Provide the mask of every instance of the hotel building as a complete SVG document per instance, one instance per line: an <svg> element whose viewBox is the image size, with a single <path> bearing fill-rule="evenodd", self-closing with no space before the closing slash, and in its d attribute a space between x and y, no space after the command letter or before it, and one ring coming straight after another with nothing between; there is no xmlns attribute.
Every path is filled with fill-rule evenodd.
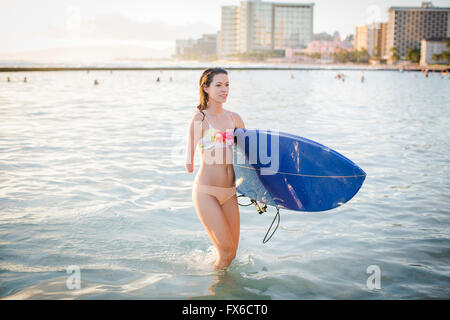
<svg viewBox="0 0 450 320"><path fill-rule="evenodd" d="M391 48L396 47L400 58L404 58L407 52L408 47L421 50L421 41L424 39L443 39L450 38L450 7L434 7L431 2L421 2L421 7L390 7L388 10L388 22L386 36L386 46L383 52L383 56L387 58L392 55Z"/></svg>
<svg viewBox="0 0 450 320"><path fill-rule="evenodd" d="M221 25L220 36L218 40L219 46L219 50L218 52L220 56L225 56L239 52L239 48L240 19L240 8L237 6L223 6L221 9Z"/></svg>
<svg viewBox="0 0 450 320"><path fill-rule="evenodd" d="M313 32L313 3L295 3L263 2L259 0L254 0L250 1L241 1L240 6L226 6L222 7L221 32L219 49L220 48L219 56L223 57L231 54L240 53L244 53L273 50L280 50L288 48L305 48L308 43L312 40Z"/></svg>

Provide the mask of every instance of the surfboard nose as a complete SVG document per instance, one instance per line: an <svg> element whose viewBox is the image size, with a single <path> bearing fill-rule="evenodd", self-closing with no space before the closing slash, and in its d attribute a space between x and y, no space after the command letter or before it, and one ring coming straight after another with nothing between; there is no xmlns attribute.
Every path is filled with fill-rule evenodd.
<svg viewBox="0 0 450 320"><path fill-rule="evenodd" d="M357 165L355 163L354 168L354 172L355 176L364 176L364 179L367 175L366 172L361 168Z"/></svg>

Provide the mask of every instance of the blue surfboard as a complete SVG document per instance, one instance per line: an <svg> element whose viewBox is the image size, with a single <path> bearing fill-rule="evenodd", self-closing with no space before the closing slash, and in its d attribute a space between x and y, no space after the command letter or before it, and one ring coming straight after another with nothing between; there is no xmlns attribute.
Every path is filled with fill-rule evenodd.
<svg viewBox="0 0 450 320"><path fill-rule="evenodd" d="M299 136L277 131L240 128L235 130L235 143L233 149L233 158L236 181L237 191L244 196L269 205L295 211L326 211L337 207L349 201L360 189L366 177L366 173L352 161L335 151L321 144Z"/></svg>

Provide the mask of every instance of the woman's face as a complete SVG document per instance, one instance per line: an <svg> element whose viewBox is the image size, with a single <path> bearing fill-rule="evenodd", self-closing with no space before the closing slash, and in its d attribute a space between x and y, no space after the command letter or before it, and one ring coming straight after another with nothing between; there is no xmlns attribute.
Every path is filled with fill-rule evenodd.
<svg viewBox="0 0 450 320"><path fill-rule="evenodd" d="M226 102L229 90L229 84L228 77L226 74L220 73L221 74L216 74L213 78L211 83L209 87L204 87L205 92L207 92L210 99L214 101L222 103Z"/></svg>

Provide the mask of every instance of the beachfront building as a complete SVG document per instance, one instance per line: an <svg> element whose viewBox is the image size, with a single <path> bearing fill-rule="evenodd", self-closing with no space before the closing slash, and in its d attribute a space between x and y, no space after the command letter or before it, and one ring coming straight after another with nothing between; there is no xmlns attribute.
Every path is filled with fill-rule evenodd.
<svg viewBox="0 0 450 320"><path fill-rule="evenodd" d="M210 57L216 55L217 49L217 34L203 34L201 38L199 39L176 40L176 57L193 58Z"/></svg>
<svg viewBox="0 0 450 320"><path fill-rule="evenodd" d="M220 30L218 31L217 31L216 35L216 39L215 44L216 42L215 54L217 58L217 54L220 50L220 40L221 34Z"/></svg>
<svg viewBox="0 0 450 320"><path fill-rule="evenodd" d="M388 52L387 33L388 28L388 24L387 22L385 23L380 23L380 28L378 34L378 43L379 49L378 54L383 60L383 58L387 60L385 57L386 56L386 52Z"/></svg>
<svg viewBox="0 0 450 320"><path fill-rule="evenodd" d="M272 6L274 20L273 23L272 41L274 50L289 48L299 48L306 47L309 42L312 41L313 33L313 8L314 4L311 3L307 4L273 3Z"/></svg>
<svg viewBox="0 0 450 320"><path fill-rule="evenodd" d="M355 49L359 51L366 50L370 56L377 56L381 57L383 51L386 47L386 37L387 23L374 22L370 24L362 25L356 27L355 38Z"/></svg>
<svg viewBox="0 0 450 320"><path fill-rule="evenodd" d="M366 51L368 46L368 42L369 30L368 25L361 25L356 27L355 38L355 49L359 51L366 49Z"/></svg>
<svg viewBox="0 0 450 320"><path fill-rule="evenodd" d="M177 39L176 42L176 56L184 56L189 50L193 45L194 41L193 39Z"/></svg>
<svg viewBox="0 0 450 320"><path fill-rule="evenodd" d="M331 57L333 53L337 53L341 50L352 50L352 45L346 42L336 38L330 41L324 40L314 40L309 43L305 49L302 49L298 52L302 52L308 55L311 55L315 53L319 54L323 57Z"/></svg>
<svg viewBox="0 0 450 320"><path fill-rule="evenodd" d="M240 26L240 6L222 6L221 9L221 24L220 37L218 42L219 51L218 49L219 56L227 56L239 52Z"/></svg>
<svg viewBox="0 0 450 320"><path fill-rule="evenodd" d="M239 6L226 6L222 7L221 31L219 56L223 57L238 53L246 53L266 51L281 50L288 48L305 48L308 43L312 40L313 32L313 3L298 3L264 2L260 0L241 1Z"/></svg>
<svg viewBox="0 0 450 320"><path fill-rule="evenodd" d="M346 51L353 50L353 41L352 43L353 36L351 35L342 40L337 31L334 36L329 39L325 37L314 37L317 39L308 43L307 47L302 49L298 49L286 48L285 53L285 58L291 62L294 63L308 62L312 61L311 58L317 59L318 58L325 62L333 60L333 54L338 53L343 50Z"/></svg>
<svg viewBox="0 0 450 320"><path fill-rule="evenodd" d="M425 40L425 39L421 41L421 55L420 64L424 66L431 64L449 64L450 62L449 60L442 57L437 59L435 57L443 56L441 54L450 50L447 46L447 41L435 40L429 39L431 40Z"/></svg>
<svg viewBox="0 0 450 320"><path fill-rule="evenodd" d="M421 2L421 7L390 7L388 10L388 21L386 39L386 45L383 54L386 58L391 58L393 48L396 48L397 53L400 58L405 58L408 48L421 50L421 41L424 39L438 39L443 40L450 37L450 7L434 7L431 2Z"/></svg>

